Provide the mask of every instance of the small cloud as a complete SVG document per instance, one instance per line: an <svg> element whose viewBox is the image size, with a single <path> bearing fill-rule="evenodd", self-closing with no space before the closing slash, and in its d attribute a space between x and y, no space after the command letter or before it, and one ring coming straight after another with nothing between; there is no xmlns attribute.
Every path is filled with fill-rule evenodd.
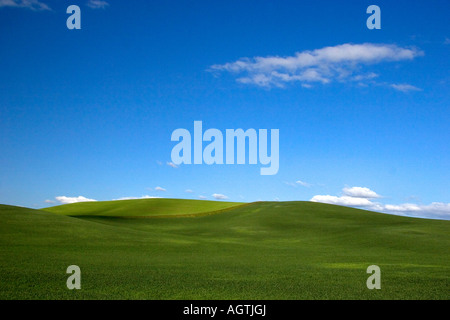
<svg viewBox="0 0 450 320"><path fill-rule="evenodd" d="M300 180L298 180L297 182L296 180L296 184L306 187L310 187L312 185L308 183Z"/></svg>
<svg viewBox="0 0 450 320"><path fill-rule="evenodd" d="M47 199L48 200L43 201L46 203L55 203L55 201Z"/></svg>
<svg viewBox="0 0 450 320"><path fill-rule="evenodd" d="M188 193L194 193L194 191L190 189L186 189L185 192Z"/></svg>
<svg viewBox="0 0 450 320"><path fill-rule="evenodd" d="M144 195L140 197L124 197L116 199L113 199L113 201L120 200L127 200L144 199L153 199L160 198L162 197L154 196Z"/></svg>
<svg viewBox="0 0 450 320"><path fill-rule="evenodd" d="M156 161L157 164L161 166L164 164L160 161Z"/></svg>
<svg viewBox="0 0 450 320"><path fill-rule="evenodd" d="M161 191L163 192L168 191L166 189L159 186L157 186L156 188L155 186L155 191Z"/></svg>
<svg viewBox="0 0 450 320"><path fill-rule="evenodd" d="M306 187L311 187L312 185L312 184L299 180L295 181L297 182L290 182L284 181L284 184L288 185L292 187L298 187L300 185Z"/></svg>
<svg viewBox="0 0 450 320"><path fill-rule="evenodd" d="M94 9L104 9L109 6L109 3L105 1L101 0L89 0L86 5L91 8Z"/></svg>
<svg viewBox="0 0 450 320"><path fill-rule="evenodd" d="M171 167L174 168L178 168L178 166L172 162L167 162L166 164Z"/></svg>
<svg viewBox="0 0 450 320"><path fill-rule="evenodd" d="M449 45L450 43L450 38L446 38L444 41L445 46L446 45Z"/></svg>
<svg viewBox="0 0 450 320"><path fill-rule="evenodd" d="M213 195L212 193L212 197L219 200L225 200L229 198L227 196L222 194L218 194L214 193Z"/></svg>
<svg viewBox="0 0 450 320"><path fill-rule="evenodd" d="M284 181L283 183L290 186L294 187L298 187L297 186L295 183L291 182Z"/></svg>
<svg viewBox="0 0 450 320"><path fill-rule="evenodd" d="M367 74L363 74L352 77L351 80L356 81L360 81L373 79L379 76L378 75L378 74L371 72Z"/></svg>
<svg viewBox="0 0 450 320"><path fill-rule="evenodd" d="M392 84L389 86L395 89L395 90L403 92L416 91L421 91L423 90L419 88L412 85L406 84Z"/></svg>
<svg viewBox="0 0 450 320"><path fill-rule="evenodd" d="M199 195L198 198L201 199L207 199L207 197L203 195Z"/></svg>
<svg viewBox="0 0 450 320"><path fill-rule="evenodd" d="M37 0L0 0L0 8L3 7L9 7L24 8L29 9L35 11L50 11L51 9L48 5L44 3Z"/></svg>
<svg viewBox="0 0 450 320"><path fill-rule="evenodd" d="M348 188L350 187L344 187L343 190L344 195L352 197L362 198L366 198L370 199L373 198L380 198L381 196L376 193L368 188L364 187L354 187Z"/></svg>
<svg viewBox="0 0 450 320"><path fill-rule="evenodd" d="M90 199L83 196L73 197L62 196L59 196L55 197L56 200L63 204L77 203L80 202L91 202L98 201L94 199Z"/></svg>

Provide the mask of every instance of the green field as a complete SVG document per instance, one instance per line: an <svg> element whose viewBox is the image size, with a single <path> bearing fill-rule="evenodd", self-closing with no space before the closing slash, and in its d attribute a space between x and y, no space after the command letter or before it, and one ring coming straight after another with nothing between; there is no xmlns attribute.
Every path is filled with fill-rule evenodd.
<svg viewBox="0 0 450 320"><path fill-rule="evenodd" d="M69 204L40 210L0 205L0 299L449 299L450 279L450 221L402 217L331 205L308 202L259 202L247 204L193 200L159 199L146 199ZM370 290L366 288L367 267L374 264L381 268L381 290ZM70 265L78 265L81 269L81 290L68 290L66 268Z"/></svg>

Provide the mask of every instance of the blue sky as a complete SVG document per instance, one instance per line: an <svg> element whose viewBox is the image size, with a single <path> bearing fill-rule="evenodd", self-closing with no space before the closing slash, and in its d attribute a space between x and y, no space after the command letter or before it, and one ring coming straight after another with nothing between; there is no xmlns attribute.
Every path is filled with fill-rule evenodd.
<svg viewBox="0 0 450 320"><path fill-rule="evenodd" d="M0 203L38 208L86 199L107 200L141 196L240 201L273 200L311 200L354 206L392 213L450 219L449 165L450 117L450 26L448 21L449 1L217 1L102 1L0 0ZM202 120L204 129L280 129L279 173L271 176L260 176L260 165L171 165L171 150L177 144L169 139L176 128L192 129L195 120ZM368 30L366 9L371 3L381 7L381 30ZM81 30L68 30L66 8L73 3L81 8Z"/></svg>

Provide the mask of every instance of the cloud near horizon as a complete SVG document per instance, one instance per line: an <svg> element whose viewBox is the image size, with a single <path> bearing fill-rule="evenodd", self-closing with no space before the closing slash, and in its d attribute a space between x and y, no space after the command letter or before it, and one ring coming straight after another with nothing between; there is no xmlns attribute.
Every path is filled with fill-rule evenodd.
<svg viewBox="0 0 450 320"><path fill-rule="evenodd" d="M55 198L59 203L64 204L68 204L82 202L95 202L99 200L91 199L87 198L83 196L74 197L60 196L55 197ZM138 197L123 197L110 200L109 201L125 200L146 199L154 199L163 198L158 196L142 195L144 196ZM43 202L47 203L51 203L50 204L57 202L52 200L47 199Z"/></svg>
<svg viewBox="0 0 450 320"><path fill-rule="evenodd" d="M127 200L144 199L158 199L163 197L156 196L144 195L140 197L122 197L117 199L113 199L113 201L122 200Z"/></svg>
<svg viewBox="0 0 450 320"><path fill-rule="evenodd" d="M236 81L245 84L250 84L262 87L284 87L287 83L298 82L304 87L311 88L313 84L326 84L334 81L343 82L355 82L363 83L379 76L375 73L362 70L367 66L385 62L393 62L413 59L425 53L415 48L405 48L395 45L366 43L360 44L353 44L347 43L339 45L326 47L309 51L298 52L293 56L275 56L244 58L229 63L213 65L207 70L213 72L228 72L238 76ZM419 89L411 85L404 84L391 86L399 91Z"/></svg>
<svg viewBox="0 0 450 320"><path fill-rule="evenodd" d="M339 205L346 206L365 207L372 206L373 204L370 199L365 198L361 198L349 196L341 196L321 195L317 195L310 199L310 201L314 202L318 202Z"/></svg>
<svg viewBox="0 0 450 320"><path fill-rule="evenodd" d="M213 195L212 193L212 197L218 200L224 200L229 199L228 196L221 194L214 193Z"/></svg>
<svg viewBox="0 0 450 320"><path fill-rule="evenodd" d="M383 204L378 202L374 202L373 199L382 197L375 192L366 187L354 187L350 188L343 188L343 196L321 195L316 195L310 199L310 201L344 206L355 207L375 211L386 213L416 217L450 220L450 203L434 202L428 205L406 203L397 205L389 204Z"/></svg>
<svg viewBox="0 0 450 320"><path fill-rule="evenodd" d="M55 199L62 204L66 204L82 202L93 202L98 200L92 199L90 199L83 196L73 197L62 196L59 196L55 197Z"/></svg>

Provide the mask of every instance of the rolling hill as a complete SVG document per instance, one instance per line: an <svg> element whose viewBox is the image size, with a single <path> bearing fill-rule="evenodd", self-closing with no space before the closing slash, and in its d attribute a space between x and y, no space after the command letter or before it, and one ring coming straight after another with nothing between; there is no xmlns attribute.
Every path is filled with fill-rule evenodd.
<svg viewBox="0 0 450 320"><path fill-rule="evenodd" d="M200 200L191 200L169 199L156 198L154 199L118 200L113 201L91 202L83 202L63 205L46 208L45 211L63 215L76 216L93 216L116 217L141 217L164 216L195 215L204 215L225 210L238 205L243 205L243 203Z"/></svg>
<svg viewBox="0 0 450 320"><path fill-rule="evenodd" d="M0 205L0 272L2 285L0 299L449 299L450 259L448 249L450 244L449 221L433 220L403 217L325 204L306 202L259 202L247 204L206 201L165 199L147 199L70 204L39 210ZM68 290L66 286L66 268L73 264L80 266L82 274L82 290ZM366 268L373 263L381 267L382 290L368 290Z"/></svg>

